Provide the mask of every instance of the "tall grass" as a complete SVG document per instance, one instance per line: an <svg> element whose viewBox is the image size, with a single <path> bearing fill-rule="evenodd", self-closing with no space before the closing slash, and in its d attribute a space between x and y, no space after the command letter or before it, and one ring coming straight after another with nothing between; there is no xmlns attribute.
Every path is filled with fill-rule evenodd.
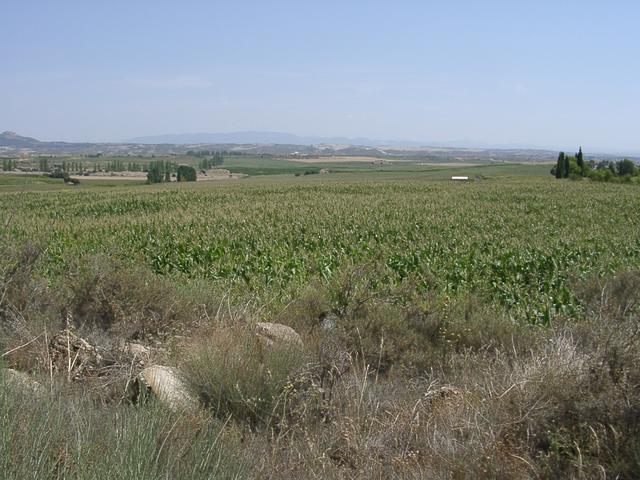
<svg viewBox="0 0 640 480"><path fill-rule="evenodd" d="M74 395L52 395L41 399L25 397L25 392L17 388L10 388L2 383L0 393L0 470L4 478L11 479L47 478L94 479L225 478L246 478L251 463L240 453L238 440L231 429L223 430L224 424L208 417L179 417L153 402L140 406L99 406L86 395L78 392Z"/></svg>
<svg viewBox="0 0 640 480"><path fill-rule="evenodd" d="M305 365L305 354L298 345L281 344L267 345L257 337L255 331L246 325L215 326L215 327L200 331L182 346L179 362L189 381L195 388L203 403L219 418L233 417L245 423L251 428L281 423L290 406L299 376L303 374Z"/></svg>

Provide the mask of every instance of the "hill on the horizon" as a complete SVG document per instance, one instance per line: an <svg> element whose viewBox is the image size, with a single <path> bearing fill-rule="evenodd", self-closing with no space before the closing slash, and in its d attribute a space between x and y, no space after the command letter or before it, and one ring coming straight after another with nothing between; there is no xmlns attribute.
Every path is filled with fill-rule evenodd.
<svg viewBox="0 0 640 480"><path fill-rule="evenodd" d="M345 145L375 146L422 146L423 144L416 142L383 141L360 137L356 138L340 137L302 136L288 133L267 131L239 131L237 132L209 133L195 133L167 134L135 137L124 141L128 143L149 144L265 144L300 145L335 144Z"/></svg>
<svg viewBox="0 0 640 480"><path fill-rule="evenodd" d="M491 146L481 146L461 141L450 143L426 142L379 141L363 138L298 136L293 134L276 132L250 132L173 134L133 138L123 142L82 142L42 141L32 137L23 136L11 131L0 132L0 150L4 155L29 154L66 154L159 155L184 154L191 149L205 148L251 154L289 155L294 154L319 155L331 155L427 158L486 159L493 161L546 161L551 162L557 159L557 150L525 147L513 145ZM640 155L620 153L594 153L585 153L585 158L608 158L612 159L631 158L637 161Z"/></svg>
<svg viewBox="0 0 640 480"><path fill-rule="evenodd" d="M21 136L11 131L5 131L0 134L0 146L23 148L35 146L41 143L40 141L34 138L30 137Z"/></svg>

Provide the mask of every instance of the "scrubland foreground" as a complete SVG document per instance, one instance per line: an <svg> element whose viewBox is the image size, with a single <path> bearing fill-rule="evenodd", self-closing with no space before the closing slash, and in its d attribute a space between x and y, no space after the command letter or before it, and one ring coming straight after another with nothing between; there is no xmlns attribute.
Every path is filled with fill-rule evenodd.
<svg viewBox="0 0 640 480"><path fill-rule="evenodd" d="M361 181L359 180L263 181L221 186L165 186L86 191L30 192L0 194L0 342L3 372L0 393L0 474L6 478L148 479L163 478L390 478L437 479L490 478L637 478L640 471L640 195L636 186L560 182L544 178L489 178L461 186L422 178ZM151 365L165 365L181 375L185 393L196 405L172 406L141 387L139 373ZM257 334L259 321L292 326L303 341L271 340Z"/></svg>

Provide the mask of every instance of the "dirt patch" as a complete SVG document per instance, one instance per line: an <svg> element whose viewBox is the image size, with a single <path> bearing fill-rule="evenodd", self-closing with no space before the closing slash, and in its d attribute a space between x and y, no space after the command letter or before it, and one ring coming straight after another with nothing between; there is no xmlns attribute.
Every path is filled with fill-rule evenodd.
<svg viewBox="0 0 640 480"><path fill-rule="evenodd" d="M206 174L198 173L197 177L197 181L202 181L225 180L235 180L247 177L247 174L239 173L232 173L228 170L224 169L216 169L214 170L207 170Z"/></svg>

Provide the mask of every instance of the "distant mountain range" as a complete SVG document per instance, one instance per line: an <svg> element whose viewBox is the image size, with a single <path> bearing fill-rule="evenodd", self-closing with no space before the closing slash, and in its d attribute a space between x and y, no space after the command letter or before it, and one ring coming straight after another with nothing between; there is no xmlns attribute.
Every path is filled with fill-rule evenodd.
<svg viewBox="0 0 640 480"><path fill-rule="evenodd" d="M126 143L147 144L171 144L176 145L199 144L250 144L293 145L345 145L375 147L413 147L417 148L424 147L469 148L496 149L521 149L554 150L531 145L506 144L502 145L492 145L466 140L461 140L445 142L429 142L409 140L379 140L363 137L338 137L304 136L281 132L261 131L237 131L239 132L215 133L194 133L168 134L136 137L125 140Z"/></svg>
<svg viewBox="0 0 640 480"><path fill-rule="evenodd" d="M301 136L289 133L265 131L240 131L224 133L191 133L158 135L137 137L125 140L126 143L149 144L268 144L295 145L320 145L324 144L337 145L351 145L375 147L380 146L406 146L417 147L425 145L418 142L408 141L385 141L362 138L307 136Z"/></svg>
<svg viewBox="0 0 640 480"><path fill-rule="evenodd" d="M133 138L121 143L102 143L48 142L6 131L0 134L0 155L20 155L43 154L63 155L70 154L143 155L181 155L190 150L203 149L252 154L283 155L309 155L324 156L331 155L372 156L382 158L406 158L470 160L544 162L556 161L558 150L523 147L515 145L483 146L468 142L440 143L434 142L425 147L423 142L399 141L384 141L361 138L302 136L278 132L253 131L224 133L173 134ZM605 154L587 155L586 158L621 158L621 154L609 155Z"/></svg>
<svg viewBox="0 0 640 480"><path fill-rule="evenodd" d="M147 144L170 144L174 145L203 144L245 144L278 145L346 145L368 147L393 147L426 148L430 147L462 149L507 150L524 150L559 151L564 148L517 143L492 144L463 139L448 141L383 140L360 137L338 137L304 136L281 132L261 131L237 131L239 132L215 133L194 133L168 134L137 137L125 140L126 143ZM592 153L618 155L625 155L640 156L640 152L622 151L607 151L607 149L597 148L592 150ZM573 151L571 147L563 149L567 151Z"/></svg>

